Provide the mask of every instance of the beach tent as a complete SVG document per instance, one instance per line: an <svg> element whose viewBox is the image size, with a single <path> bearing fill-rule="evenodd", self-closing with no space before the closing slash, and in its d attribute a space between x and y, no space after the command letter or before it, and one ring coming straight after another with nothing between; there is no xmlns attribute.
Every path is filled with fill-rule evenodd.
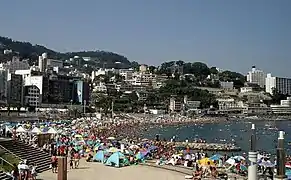
<svg viewBox="0 0 291 180"><path fill-rule="evenodd" d="M19 126L16 130L17 133L26 133L27 131L21 126Z"/></svg>
<svg viewBox="0 0 291 180"><path fill-rule="evenodd" d="M5 132L12 132L12 130L7 126L5 126Z"/></svg>
<svg viewBox="0 0 291 180"><path fill-rule="evenodd" d="M94 161L96 161L104 163L105 161L105 152L103 150L100 150L94 155L93 160Z"/></svg>
<svg viewBox="0 0 291 180"><path fill-rule="evenodd" d="M137 160L141 160L145 158L144 157L142 153L140 152L138 152L135 157Z"/></svg>
<svg viewBox="0 0 291 180"><path fill-rule="evenodd" d="M47 133L52 134L57 134L58 132L53 128L49 128L49 131L48 129Z"/></svg>
<svg viewBox="0 0 291 180"><path fill-rule="evenodd" d="M32 129L31 132L31 133L35 133L39 134L43 132L38 128L36 127Z"/></svg>
<svg viewBox="0 0 291 180"><path fill-rule="evenodd" d="M107 160L105 164L110 166L119 167L126 165L128 165L128 161L124 155L120 152L115 152L117 153L113 153Z"/></svg>

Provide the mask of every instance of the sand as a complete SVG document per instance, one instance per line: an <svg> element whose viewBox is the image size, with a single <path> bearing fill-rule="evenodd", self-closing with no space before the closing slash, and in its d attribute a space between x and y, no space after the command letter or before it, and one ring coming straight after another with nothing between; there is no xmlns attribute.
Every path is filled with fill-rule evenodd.
<svg viewBox="0 0 291 180"><path fill-rule="evenodd" d="M85 161L81 161L79 169L68 170L68 180L107 180L105 179L112 180L116 179L123 180L176 180L180 180L184 179L185 175L170 171L164 170L157 168L148 167L136 165L137 166L133 166L118 168L110 167L103 165L99 163L86 163ZM53 174L51 171L47 171L39 174L38 179L47 180L57 180L57 174Z"/></svg>

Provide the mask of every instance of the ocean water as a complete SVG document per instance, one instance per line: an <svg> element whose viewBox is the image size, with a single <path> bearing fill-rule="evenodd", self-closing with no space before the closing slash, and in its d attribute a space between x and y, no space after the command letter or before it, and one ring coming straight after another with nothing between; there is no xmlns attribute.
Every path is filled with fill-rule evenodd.
<svg viewBox="0 0 291 180"><path fill-rule="evenodd" d="M252 123L256 125L257 137L257 149L261 151L265 151L274 154L276 151L277 142L279 131L281 130L285 132L285 148L287 154L291 154L290 146L288 144L291 140L291 121L281 121L245 120L233 120L226 122L200 125L196 124L188 125L183 125L151 127L143 135L144 137L154 139L156 134L160 134L161 139L165 138L168 140L175 136L177 141L185 141L187 138L190 142L195 139L204 139L208 142L219 143L230 143L235 144L241 148L243 152L248 152L250 145L251 127Z"/></svg>

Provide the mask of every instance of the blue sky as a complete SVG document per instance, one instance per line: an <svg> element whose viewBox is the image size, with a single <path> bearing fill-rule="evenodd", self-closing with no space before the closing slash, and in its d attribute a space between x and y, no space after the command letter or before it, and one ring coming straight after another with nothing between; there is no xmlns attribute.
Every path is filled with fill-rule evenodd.
<svg viewBox="0 0 291 180"><path fill-rule="evenodd" d="M254 65L268 72L272 72L274 75L291 77L291 1L287 0L81 0L51 0L47 1L33 0L26 1L12 0L5 0L1 3L0 18L1 16L0 35L10 37L16 40L28 41L32 43L41 44L58 51L97 50L106 50L116 52L138 62L157 65L164 61L173 60L182 60L190 62L202 61L209 65L240 72L245 73Z"/></svg>

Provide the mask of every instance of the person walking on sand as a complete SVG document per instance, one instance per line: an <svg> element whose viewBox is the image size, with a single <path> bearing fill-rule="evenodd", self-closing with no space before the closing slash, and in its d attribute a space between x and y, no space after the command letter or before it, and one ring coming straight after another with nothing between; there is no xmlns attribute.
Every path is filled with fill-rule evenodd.
<svg viewBox="0 0 291 180"><path fill-rule="evenodd" d="M57 172L57 158L55 154L53 154L53 156L51 158L51 162L52 172L55 173Z"/></svg>
<svg viewBox="0 0 291 180"><path fill-rule="evenodd" d="M77 151L74 155L75 168L78 168L79 164L80 156L78 152Z"/></svg>

